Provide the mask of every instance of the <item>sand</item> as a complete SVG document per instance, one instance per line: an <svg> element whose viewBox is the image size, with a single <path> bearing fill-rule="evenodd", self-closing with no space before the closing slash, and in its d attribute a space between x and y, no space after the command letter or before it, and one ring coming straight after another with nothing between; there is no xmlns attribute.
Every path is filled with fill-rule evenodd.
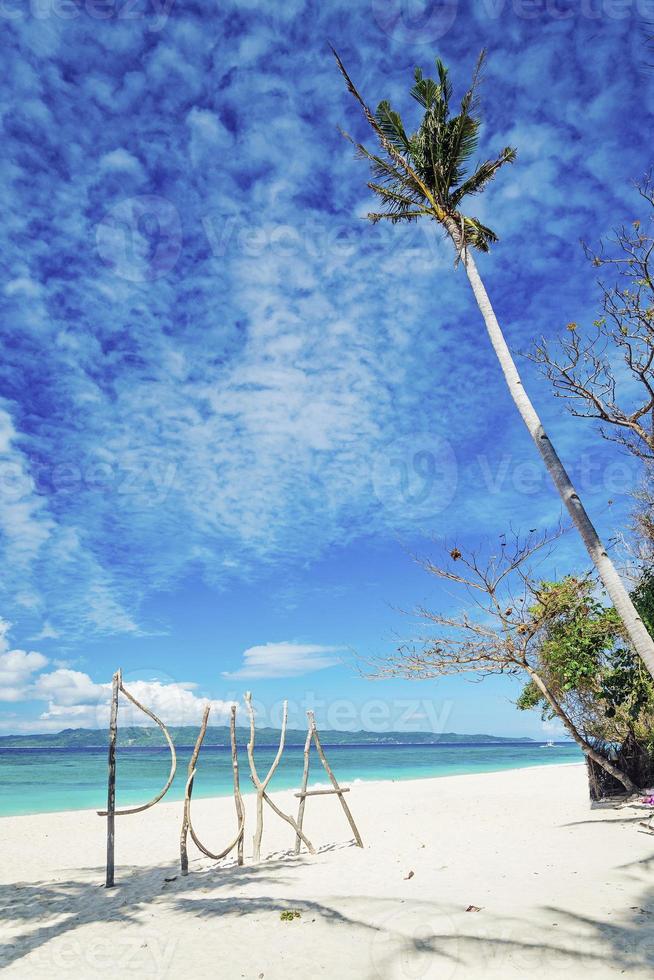
<svg viewBox="0 0 654 980"><path fill-rule="evenodd" d="M348 798L366 845L357 849L335 797L315 797L307 803L306 828L319 853L292 857L293 831L267 810L261 865L238 868L230 858L217 866L191 847L191 873L182 879L177 861L181 803L160 803L153 811L117 819L117 888L104 889L104 821L90 811L0 819L2 964L6 977L46 978L143 977L303 980L310 977L427 980L503 978L651 977L654 966L654 838L638 830L643 813L633 809L590 810L583 766L571 765L413 781L355 783ZM236 826L231 798L194 802L195 827L209 847L226 845ZM289 791L273 795L283 809L294 811L297 802ZM282 910L297 909L301 915L286 923L279 918ZM247 829L246 859L250 849L251 821Z"/></svg>

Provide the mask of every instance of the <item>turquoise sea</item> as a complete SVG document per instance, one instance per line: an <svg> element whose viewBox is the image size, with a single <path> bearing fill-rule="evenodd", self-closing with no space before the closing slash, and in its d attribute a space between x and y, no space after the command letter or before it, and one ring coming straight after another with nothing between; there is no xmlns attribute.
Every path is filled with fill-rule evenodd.
<svg viewBox="0 0 654 980"><path fill-rule="evenodd" d="M553 764L582 762L583 755L574 743L557 743L552 747L543 748L541 743L489 743L397 745L331 745L325 740L326 755L339 781L346 785L356 780L399 780L496 771ZM1 748L0 753L0 816L103 807L106 803L107 749ZM151 798L165 783L169 769L169 756L166 748L148 747L119 748L117 755L117 806L137 804ZM204 747L201 753L194 789L195 796L227 795L232 791L231 753L228 747ZM288 746L271 784L271 790L298 787L302 773L302 746ZM183 799L188 759L192 750L179 747L177 773L166 800ZM259 774L265 773L274 756L274 749L263 747L255 752ZM251 791L247 758L244 750L239 749L242 792ZM312 749L310 784L324 782L327 777Z"/></svg>

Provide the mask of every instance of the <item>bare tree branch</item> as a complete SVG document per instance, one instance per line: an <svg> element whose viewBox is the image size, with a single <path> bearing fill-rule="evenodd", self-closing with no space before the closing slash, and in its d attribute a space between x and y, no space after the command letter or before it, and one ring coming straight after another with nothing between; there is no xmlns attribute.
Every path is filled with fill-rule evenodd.
<svg viewBox="0 0 654 980"><path fill-rule="evenodd" d="M541 366L544 374L551 382L556 396L567 400L571 415L599 420L603 438L617 443L642 460L654 460L654 268L651 261L654 251L654 179L651 170L637 187L640 198L647 206L647 218L615 230L613 237L594 251L584 246L587 256L596 268L609 268L614 274L614 280L598 280L601 297L601 314L594 320L592 330L581 331L575 322L568 324L567 334L552 346L543 338L526 356Z"/></svg>
<svg viewBox="0 0 654 980"><path fill-rule="evenodd" d="M394 653L363 662L362 671L368 677L380 678L397 677L423 680L455 675L467 675L478 680L490 675L525 674L586 755L621 781L629 793L636 790L634 783L596 748L583 726L593 715L583 693L562 696L550 683L539 656L548 635L548 628L557 618L561 609L552 600L548 585L534 575L533 560L541 555L564 530L559 527L554 533L522 537L514 534L509 542L502 534L500 548L483 558L478 552L454 547L445 556L445 564L428 559L417 560L428 573L459 586L463 604L459 612L442 613L419 606L414 612L422 629L421 635L398 646ZM588 591L588 576L566 578L566 585L582 602Z"/></svg>

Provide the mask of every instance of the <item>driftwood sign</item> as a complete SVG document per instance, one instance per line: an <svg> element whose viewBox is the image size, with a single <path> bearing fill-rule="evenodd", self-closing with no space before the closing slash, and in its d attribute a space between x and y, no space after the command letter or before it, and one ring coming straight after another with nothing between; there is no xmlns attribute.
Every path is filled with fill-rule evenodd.
<svg viewBox="0 0 654 980"><path fill-rule="evenodd" d="M107 819L106 888L114 886L115 868L114 863L115 817L142 812L152 807L164 797L173 782L177 764L175 747L164 723L148 708L139 702L123 685L121 669L113 675L109 731L107 809L97 813ZM256 723L251 693L246 691L244 699L249 719L249 738L247 752L251 778L256 794L256 821L253 836L252 861L260 862L264 822L264 802L281 819L290 825L295 833L295 855L299 854L302 843L312 855L316 850L303 831L303 825L306 801L309 796L337 795L358 846L364 845L344 795L350 792L349 788L340 786L327 760L317 729L313 712L307 712L308 728L305 745L301 791L295 795L300 800L297 819L283 812L269 796L267 789L280 763L285 747L289 705L284 701L279 744L274 760L263 778L259 775L255 760ZM146 803L133 807L116 809L116 755L119 697L121 693L132 703L154 721L164 734L171 754L171 765L166 783L156 796ZM189 863L187 844L189 835L200 852L213 860L221 860L236 848L238 866L243 864L246 814L240 784L236 724L237 705L231 705L230 726L231 759L237 828L235 837L222 851L212 852L199 838L193 826L191 807L193 787L198 770L201 751L207 730L211 707L205 707L199 733L188 764L180 839L180 862L182 875L188 875ZM309 790L310 752L312 742L333 788Z"/></svg>

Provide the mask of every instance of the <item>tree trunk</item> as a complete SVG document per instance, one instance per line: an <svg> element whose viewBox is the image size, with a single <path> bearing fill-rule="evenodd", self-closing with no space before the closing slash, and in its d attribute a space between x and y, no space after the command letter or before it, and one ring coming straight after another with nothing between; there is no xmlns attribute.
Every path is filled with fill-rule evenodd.
<svg viewBox="0 0 654 980"><path fill-rule="evenodd" d="M478 305L483 316L489 337L499 362L512 398L580 535L613 604L624 625L633 646L654 679L654 642L637 612L627 590L600 539L567 473L546 433L536 412L524 388L518 372L469 249L463 249L461 257ZM458 231L453 221L448 229L457 249Z"/></svg>
<svg viewBox="0 0 654 980"><path fill-rule="evenodd" d="M582 751L602 768L621 783L629 794L639 793L639 788L632 782L630 778L591 746L578 731L558 701L537 672L527 666L527 670L533 682L541 692L564 725L574 740L580 747Z"/></svg>
<svg viewBox="0 0 654 980"><path fill-rule="evenodd" d="M119 690L121 682L121 673L120 669L113 675L112 684L112 690L109 733L108 762L108 798L106 816L107 814L107 845L106 868L106 888L114 887L114 854L115 832L115 799L116 765L115 757L116 753L118 702Z"/></svg>

